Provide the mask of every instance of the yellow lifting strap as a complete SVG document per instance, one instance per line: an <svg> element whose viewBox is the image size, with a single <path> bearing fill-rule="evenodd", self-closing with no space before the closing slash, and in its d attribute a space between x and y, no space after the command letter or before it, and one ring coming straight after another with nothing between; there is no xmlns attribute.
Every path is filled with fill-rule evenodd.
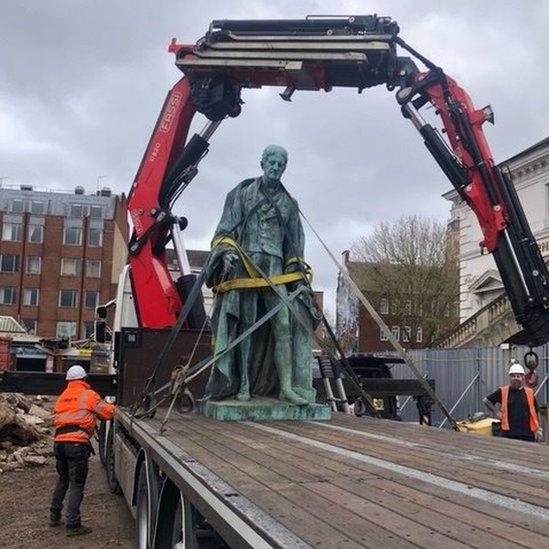
<svg viewBox="0 0 549 549"><path fill-rule="evenodd" d="M213 291L218 294L237 289L254 289L277 285L286 284L302 280L312 282L312 269L307 268L305 272L298 272L276 275L267 280L260 275L245 253L234 239L227 236L223 236L212 241L212 250L218 246L223 244L231 247L235 249L239 256L249 277L229 280L220 283L213 287ZM298 257L292 257L286 262L286 266L295 263L301 263Z"/></svg>

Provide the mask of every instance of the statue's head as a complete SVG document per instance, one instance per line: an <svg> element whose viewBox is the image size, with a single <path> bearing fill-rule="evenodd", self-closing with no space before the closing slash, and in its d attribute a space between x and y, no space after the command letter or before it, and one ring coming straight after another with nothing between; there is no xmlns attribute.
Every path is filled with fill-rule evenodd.
<svg viewBox="0 0 549 549"><path fill-rule="evenodd" d="M276 145L269 145L263 152L261 160L261 166L263 170L264 179L268 181L275 182L279 181L286 168L288 157L288 153L283 147Z"/></svg>

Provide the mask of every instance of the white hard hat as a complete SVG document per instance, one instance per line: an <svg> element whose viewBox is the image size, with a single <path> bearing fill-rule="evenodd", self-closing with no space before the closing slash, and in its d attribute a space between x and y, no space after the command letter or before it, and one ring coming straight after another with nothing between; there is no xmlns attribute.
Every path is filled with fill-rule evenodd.
<svg viewBox="0 0 549 549"><path fill-rule="evenodd" d="M519 363L515 363L510 366L509 371L509 375L514 374L520 374L525 375L525 371L522 365L518 364Z"/></svg>
<svg viewBox="0 0 549 549"><path fill-rule="evenodd" d="M87 377L87 374L84 368L80 365L72 365L67 371L66 376L66 380L70 381L73 380L83 379Z"/></svg>

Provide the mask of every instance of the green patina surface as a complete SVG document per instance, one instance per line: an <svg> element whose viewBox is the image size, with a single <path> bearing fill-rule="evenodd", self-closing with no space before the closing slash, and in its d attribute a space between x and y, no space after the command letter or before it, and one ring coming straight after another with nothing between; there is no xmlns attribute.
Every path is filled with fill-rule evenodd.
<svg viewBox="0 0 549 549"><path fill-rule="evenodd" d="M300 406L283 402L277 399L265 397L257 397L248 402L244 402L233 399L218 401L204 400L198 401L198 412L207 417L222 421L258 421L313 420L331 420L331 410L329 406L318 404L311 404Z"/></svg>
<svg viewBox="0 0 549 549"><path fill-rule="evenodd" d="M217 294L210 322L216 339L214 355L221 355L213 366L205 392L203 412L206 416L222 420L330 419L330 408L315 405L315 391L312 386L312 333L322 317L316 306L312 289L305 279L287 284L257 289L235 289ZM281 177L286 167L288 155L284 148L272 144L264 150L261 161L263 175L245 180L227 194L224 209L213 239L216 244L205 267L208 286L213 287L225 281L248 279L250 275L237 251L236 244L261 276L271 277L305 271L304 254L305 240L297 203L282 184ZM240 343L234 351L223 354L224 350L249 327L288 296L299 285L303 290L290 307L284 307L264 325Z"/></svg>

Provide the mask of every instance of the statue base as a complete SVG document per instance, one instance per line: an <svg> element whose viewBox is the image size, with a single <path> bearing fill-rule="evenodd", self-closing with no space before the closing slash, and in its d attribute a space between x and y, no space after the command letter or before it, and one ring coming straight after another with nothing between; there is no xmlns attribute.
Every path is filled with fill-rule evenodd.
<svg viewBox="0 0 549 549"><path fill-rule="evenodd" d="M203 416L221 421L275 421L298 420L331 420L331 409L328 405L314 404L299 406L283 402L273 398L263 397L254 397L250 401L244 402L233 399L228 399L219 401L205 400L198 400L197 405L198 412Z"/></svg>

